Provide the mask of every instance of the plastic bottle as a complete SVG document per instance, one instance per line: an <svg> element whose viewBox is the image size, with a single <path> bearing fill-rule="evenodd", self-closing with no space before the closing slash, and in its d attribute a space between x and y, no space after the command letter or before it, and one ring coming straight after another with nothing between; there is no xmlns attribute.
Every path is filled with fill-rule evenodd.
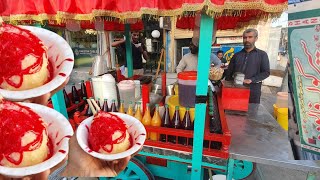
<svg viewBox="0 0 320 180"><path fill-rule="evenodd" d="M175 108L175 112L173 118L172 117L173 127L176 129L181 129L181 122L179 112L179 106L176 106ZM176 139L177 139L175 135L173 140L172 138L172 142L171 140L172 143L176 143Z"/></svg>
<svg viewBox="0 0 320 180"><path fill-rule="evenodd" d="M139 101L137 104L137 108L135 114L135 116L134 117L140 121L142 121L141 105L141 104Z"/></svg>
<svg viewBox="0 0 320 180"><path fill-rule="evenodd" d="M110 110L112 112L118 112L116 104L115 105L115 101L113 98Z"/></svg>
<svg viewBox="0 0 320 180"><path fill-rule="evenodd" d="M133 110L132 105L132 101L130 101L129 104L127 112L128 115L133 116Z"/></svg>
<svg viewBox="0 0 320 180"><path fill-rule="evenodd" d="M77 90L75 86L75 83L72 83L72 101L74 104L77 100L79 102L80 101L80 97Z"/></svg>
<svg viewBox="0 0 320 180"><path fill-rule="evenodd" d="M171 128L173 127L172 124L170 117L169 110L169 108L167 104L165 106L165 111L161 120L161 125L162 127ZM168 135L168 139L167 140L167 135L165 134L161 134L160 137L161 141L166 142L172 139L174 138L170 135Z"/></svg>
<svg viewBox="0 0 320 180"><path fill-rule="evenodd" d="M124 100L121 100L120 103L119 112L121 113L125 113L124 106Z"/></svg>
<svg viewBox="0 0 320 180"><path fill-rule="evenodd" d="M108 112L109 112L109 109L107 99L104 99L104 101L103 105L101 109L103 110L101 111Z"/></svg>
<svg viewBox="0 0 320 180"><path fill-rule="evenodd" d="M99 97L96 101L97 104L100 108L101 110L102 106L100 103L100 99Z"/></svg>
<svg viewBox="0 0 320 180"><path fill-rule="evenodd" d="M159 106L160 105L156 104L156 108L153 116L151 122L151 126L158 127L162 126L161 125L161 118L159 112ZM158 141L160 138L159 134L154 132L151 132L150 135L150 139L153 140Z"/></svg>
<svg viewBox="0 0 320 180"><path fill-rule="evenodd" d="M87 110L85 114L88 118L89 117L93 115L93 113L88 103L89 102L86 102L88 106ZM89 98L92 99L92 98L93 97Z"/></svg>
<svg viewBox="0 0 320 180"><path fill-rule="evenodd" d="M71 102L69 97L67 93L66 92L65 88L64 87L63 91L65 103L67 108L71 106Z"/></svg>
<svg viewBox="0 0 320 180"><path fill-rule="evenodd" d="M151 124L151 119L152 119L150 114L150 110L149 103L146 104L146 109L142 119L141 121L143 125L148 126L152 125ZM149 139L150 133L147 133L147 139Z"/></svg>
<svg viewBox="0 0 320 180"><path fill-rule="evenodd" d="M87 92L86 87L84 81L85 80L81 80L81 88L80 93L81 91L81 95L82 99L83 97L87 97Z"/></svg>
<svg viewBox="0 0 320 180"><path fill-rule="evenodd" d="M193 129L192 126L190 114L190 108L188 107L187 106L186 110L182 123L182 128L185 130L191 130ZM187 144L187 138L183 137L178 138L180 139L179 145L180 144L186 145L191 144L190 143L190 139L192 138L189 139L189 143Z"/></svg>

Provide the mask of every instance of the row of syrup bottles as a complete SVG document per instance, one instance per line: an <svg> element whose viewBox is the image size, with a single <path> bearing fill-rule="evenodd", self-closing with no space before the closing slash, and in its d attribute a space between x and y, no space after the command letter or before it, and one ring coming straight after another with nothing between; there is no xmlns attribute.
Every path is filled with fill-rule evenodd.
<svg viewBox="0 0 320 180"><path fill-rule="evenodd" d="M178 129L193 130L193 125L191 121L190 113L190 109L186 107L186 112L182 121L181 121L179 113L179 106L175 106L175 112L172 119L170 118L168 105L165 105L165 110L162 119L159 112L159 106L157 103L155 106L155 110L153 116L151 117L150 107L148 103L147 102L145 112L142 117L140 107L138 104L134 117L141 121L143 125L147 126L160 127L173 128ZM153 132L148 132L147 135L147 139L157 141L170 142L175 144L177 143L185 145L192 145L192 140L190 137L187 141L187 138L183 137L178 137L170 135L161 134Z"/></svg>
<svg viewBox="0 0 320 180"><path fill-rule="evenodd" d="M84 97L88 98L93 96L91 86L91 79L88 79L88 81L81 80L81 84L80 91L78 91L75 85L75 83L72 83L71 93L71 97L69 97L67 92L66 91L64 87L63 91L65 103L67 108L71 107L74 103L75 105L77 101L80 102Z"/></svg>
<svg viewBox="0 0 320 180"><path fill-rule="evenodd" d="M182 121L181 122L179 110L179 106L175 106L175 111L172 119L170 119L169 108L167 104L165 106L165 110L164 114L162 118L162 127L178 129L191 130L195 129L191 120L190 113L190 108L187 107ZM180 137L169 135L162 134L160 140L160 141L164 142L168 142L176 144L188 145L192 145L193 144L193 140L192 138Z"/></svg>

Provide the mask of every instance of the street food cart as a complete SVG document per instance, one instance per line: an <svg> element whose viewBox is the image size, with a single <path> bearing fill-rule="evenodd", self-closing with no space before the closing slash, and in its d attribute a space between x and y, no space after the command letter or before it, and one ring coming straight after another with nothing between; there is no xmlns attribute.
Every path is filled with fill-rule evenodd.
<svg viewBox="0 0 320 180"><path fill-rule="evenodd" d="M42 22L46 20L54 21L58 23L69 21L92 21L99 18L109 21L125 22L126 46L131 50L130 35L130 23L143 17L155 18L162 16L193 18L196 12L201 12L199 50L199 60L196 87L196 98L194 131L174 130L146 126L146 130L189 138L193 138L193 146L175 145L147 140L138 157L132 159L127 168L114 179L154 179L154 176L173 179L202 179L205 168L212 169L217 173L227 174L227 180L245 178L250 175L254 168L253 162L297 169L304 169L312 172L320 170L320 166L312 162L298 162L290 160L292 156L286 134L262 105L254 104L249 104L247 114L243 116L225 112L221 105L221 99L218 95L218 105L215 110L220 114L223 134L210 133L207 128L207 113L208 87L202 84L207 84L209 68L209 59L211 50L213 27L213 23L218 23L218 29L227 29L235 27L251 20L256 20L279 15L287 6L287 2L283 0L277 0L271 1L267 0L237 1L230 0L218 1L210 0L178 1L159 1L98 1L94 2L84 1L69 1L52 6L49 1L44 1L41 5L28 6L23 9L12 4L6 5L18 9L0 9L2 19L9 22L28 21L38 21ZM52 98L54 108L67 116L66 108L62 92L58 92ZM223 145L217 150L204 147L205 140L219 142ZM131 51L127 50L127 56L128 74L130 78L133 74ZM310 179L314 177L311 173ZM142 103L147 104L147 100ZM39 6L43 8L34 8Z"/></svg>

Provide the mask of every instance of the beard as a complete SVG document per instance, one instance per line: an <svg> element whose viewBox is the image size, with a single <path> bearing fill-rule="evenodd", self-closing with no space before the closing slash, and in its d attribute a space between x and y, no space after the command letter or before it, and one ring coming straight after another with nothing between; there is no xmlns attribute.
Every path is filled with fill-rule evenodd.
<svg viewBox="0 0 320 180"><path fill-rule="evenodd" d="M191 53L193 54L197 54L198 52L198 48L194 47L195 48L189 48Z"/></svg>
<svg viewBox="0 0 320 180"><path fill-rule="evenodd" d="M244 44L244 48L247 49L249 49L253 47L254 45L254 44L249 42L245 42Z"/></svg>

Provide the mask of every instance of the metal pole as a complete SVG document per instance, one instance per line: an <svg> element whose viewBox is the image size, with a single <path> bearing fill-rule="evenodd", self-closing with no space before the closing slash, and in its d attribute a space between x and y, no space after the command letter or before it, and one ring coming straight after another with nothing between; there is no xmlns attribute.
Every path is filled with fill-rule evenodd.
<svg viewBox="0 0 320 180"><path fill-rule="evenodd" d="M68 117L67 110L64 99L63 91L61 90L59 91L51 97L54 109L61 113L63 115L68 119L69 119Z"/></svg>
<svg viewBox="0 0 320 180"><path fill-rule="evenodd" d="M125 35L126 39L125 43L126 47L126 56L127 64L128 74L128 78L132 77L133 75L133 66L132 49L131 37L130 30L130 24L125 24Z"/></svg>
<svg viewBox="0 0 320 180"><path fill-rule="evenodd" d="M196 103L195 107L196 111L195 115L194 139L192 159L192 174L191 179L201 179L202 165L201 167L203 152L203 146L204 130L206 114L206 105L208 85L208 80L210 61L211 47L212 41L213 25L214 19L205 14L203 12L201 16L200 29L199 47L198 62L198 68L196 88Z"/></svg>

